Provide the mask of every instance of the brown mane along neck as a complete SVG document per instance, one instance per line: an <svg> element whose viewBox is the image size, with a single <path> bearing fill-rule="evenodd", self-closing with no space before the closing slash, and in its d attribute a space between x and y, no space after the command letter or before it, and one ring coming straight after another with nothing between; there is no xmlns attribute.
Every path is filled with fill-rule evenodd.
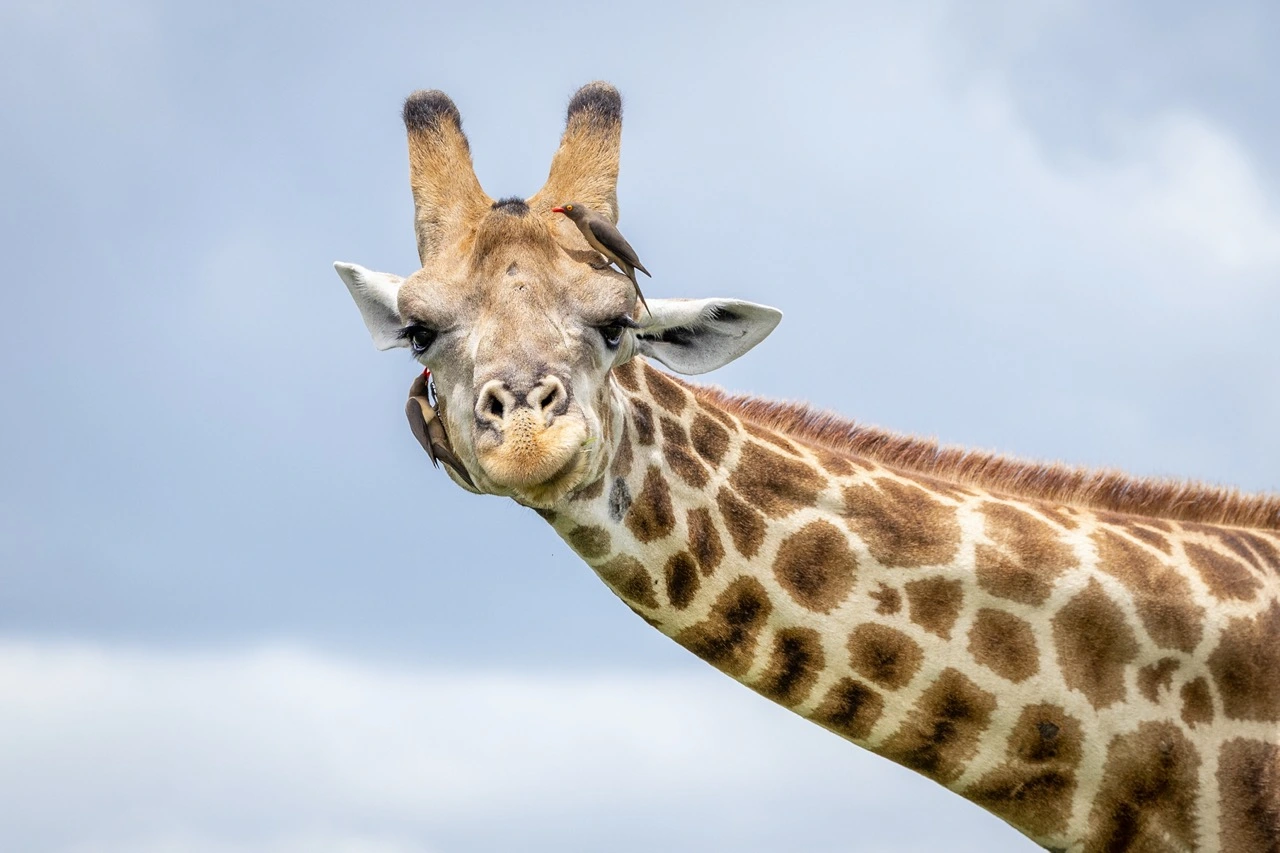
<svg viewBox="0 0 1280 853"><path fill-rule="evenodd" d="M718 407L747 422L778 432L789 438L845 456L863 458L905 473L917 474L960 485L973 486L1003 496L1044 501L1087 509L1180 521L1280 531L1280 494L1246 493L1234 488L1216 487L1192 481L1137 477L1118 471L1030 461L979 450L942 445L936 440L897 433L866 425L800 402L780 401L729 393L718 387L697 385L671 376L707 405Z"/></svg>

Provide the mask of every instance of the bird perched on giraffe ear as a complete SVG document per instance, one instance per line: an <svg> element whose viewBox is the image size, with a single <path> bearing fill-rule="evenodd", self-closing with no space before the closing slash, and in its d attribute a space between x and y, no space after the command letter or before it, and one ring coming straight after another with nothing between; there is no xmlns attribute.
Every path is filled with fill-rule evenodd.
<svg viewBox="0 0 1280 853"><path fill-rule="evenodd" d="M575 223L592 249L603 255L606 261L614 264L632 281L639 299L648 313L648 307L637 281L635 270L639 270L647 276L652 277L641 263L635 251L612 222L578 202L569 202L553 208L552 212L563 214Z"/></svg>

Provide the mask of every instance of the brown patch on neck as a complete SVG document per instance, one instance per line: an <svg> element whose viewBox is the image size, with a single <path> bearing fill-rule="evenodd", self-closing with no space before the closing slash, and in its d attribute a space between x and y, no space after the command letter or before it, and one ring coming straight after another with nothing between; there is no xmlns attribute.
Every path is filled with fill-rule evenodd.
<svg viewBox="0 0 1280 853"><path fill-rule="evenodd" d="M827 614L846 598L853 586L857 569L857 561L842 532L828 521L818 520L810 523L784 540L780 545L773 565L773 572L779 584L793 600L805 608Z"/></svg>
<svg viewBox="0 0 1280 853"><path fill-rule="evenodd" d="M878 478L874 486L859 484L847 486L843 492L846 522L853 533L863 541L874 558L884 566L907 568L948 563L955 558L960 542L960 531L955 509L935 500L922 489L886 478Z"/></svg>
<svg viewBox="0 0 1280 853"><path fill-rule="evenodd" d="M1192 743L1176 724L1165 722L1144 722L1133 732L1113 738L1109 745L1100 788L1095 798L1084 848L1091 851L1188 850L1197 849L1196 829L1198 774L1201 760Z"/></svg>
<svg viewBox="0 0 1280 853"><path fill-rule="evenodd" d="M707 508L696 508L688 511L686 518L690 547L703 575L708 576L714 573L724 556L724 548L710 512Z"/></svg>
<svg viewBox="0 0 1280 853"><path fill-rule="evenodd" d="M1237 560L1192 542L1185 542L1184 549L1189 561L1215 596L1221 599L1253 600L1263 583L1244 565Z"/></svg>
<svg viewBox="0 0 1280 853"><path fill-rule="evenodd" d="M975 549L976 575L979 585L994 595L1027 604L1040 605L1046 601L1058 576L1064 571L1078 566L1078 559L1049 524L1007 504L985 503L980 508L984 516L984 532L994 545L978 544Z"/></svg>
<svg viewBox="0 0 1280 853"><path fill-rule="evenodd" d="M902 631L875 623L868 623L858 626L851 632L848 642L851 669L874 683L889 690L896 690L907 686L919 670L924 658L923 648Z"/></svg>
<svg viewBox="0 0 1280 853"><path fill-rule="evenodd" d="M983 690L956 669L947 668L920 697L902 725L878 751L887 758L945 784L955 781L978 750L981 737L990 724L990 718L997 705L995 696Z"/></svg>
<svg viewBox="0 0 1280 853"><path fill-rule="evenodd" d="M830 688L818 706L809 716L810 720L842 736L855 741L867 738L882 714L884 705L882 696L871 687L851 678L843 678Z"/></svg>
<svg viewBox="0 0 1280 853"><path fill-rule="evenodd" d="M620 555L596 569L597 573L617 595L630 605L653 609L657 607L658 603L654 590L656 582L643 565L632 556Z"/></svg>
<svg viewBox="0 0 1280 853"><path fill-rule="evenodd" d="M638 541L645 543L668 536L674 527L675 518L669 491L662 473L658 468L652 467L646 472L640 494L636 496L625 517L626 524Z"/></svg>
<svg viewBox="0 0 1280 853"><path fill-rule="evenodd" d="M1273 601L1268 609L1253 618L1231 618L1222 632L1218 646L1208 657L1209 668L1222 699L1224 715L1229 719L1268 722L1280 722L1280 605Z"/></svg>
<svg viewBox="0 0 1280 853"><path fill-rule="evenodd" d="M1136 658L1139 648L1135 635L1119 605L1110 599L1097 581L1090 578L1087 586L1064 605L1052 620L1053 635L1059 664L1067 687L1082 692L1096 710L1124 700L1126 692L1124 674L1126 667Z"/></svg>
<svg viewBox="0 0 1280 853"><path fill-rule="evenodd" d="M739 462L729 481L742 499L770 517L780 518L798 509L816 505L818 495L825 485L825 480L806 463L791 459L754 443L748 442L743 446Z"/></svg>
<svg viewBox="0 0 1280 853"><path fill-rule="evenodd" d="M959 615L964 595L962 583L958 580L937 577L908 582L904 587L908 602L909 618L924 629L944 639L950 639L952 628Z"/></svg>
<svg viewBox="0 0 1280 853"><path fill-rule="evenodd" d="M674 638L680 644L725 673L737 678L745 675L752 663L759 635L773 609L762 583L745 575L735 580L719 595L706 619L677 633Z"/></svg>
<svg viewBox="0 0 1280 853"><path fill-rule="evenodd" d="M991 608L983 608L978 611L968 636L968 650L976 662L1014 683L1018 683L1036 674L1040 670L1037 646L1032 628L1026 621L1007 612Z"/></svg>
<svg viewBox="0 0 1280 853"><path fill-rule="evenodd" d="M1277 745L1246 738L1235 738L1224 743L1221 748L1217 773L1220 795L1220 842L1222 851L1249 851L1259 853L1280 853L1280 749Z"/></svg>
<svg viewBox="0 0 1280 853"><path fill-rule="evenodd" d="M1171 689L1173 674L1180 666L1180 660L1169 657L1143 667L1138 671L1137 680L1139 692L1151 702L1156 704L1160 704L1160 691Z"/></svg>
<svg viewBox="0 0 1280 853"><path fill-rule="evenodd" d="M1005 762L987 773L960 794L1036 838L1064 833L1071 817L1072 800L1077 784L1075 772L1082 758L1082 725L1058 705L1042 704L1026 707L1015 724L1008 741Z"/></svg>
<svg viewBox="0 0 1280 853"><path fill-rule="evenodd" d="M721 488L717 494L717 505L734 546L742 556L750 559L757 553L763 541L765 530L765 522L763 516L751 506L739 498L728 486Z"/></svg>
<svg viewBox="0 0 1280 853"><path fill-rule="evenodd" d="M1182 703L1181 717L1183 721L1193 728L1198 724L1212 722L1214 718L1214 710L1208 683L1205 678L1199 677L1183 685L1180 692Z"/></svg>
<svg viewBox="0 0 1280 853"><path fill-rule="evenodd" d="M1205 612L1193 599L1189 582L1167 562L1109 529L1101 528L1091 536L1097 548L1099 568L1119 580L1132 594L1135 607L1151 639L1160 647L1192 652L1202 637Z"/></svg>
<svg viewBox="0 0 1280 853"><path fill-rule="evenodd" d="M1039 463L983 452L939 445L936 441L903 435L863 425L830 412L799 404L731 394L717 388L698 386L675 379L693 393L703 407L722 408L748 423L761 426L805 444L815 445L847 457L866 458L893 469L930 476L954 484L974 486L996 494L1140 516L1280 531L1280 495L1250 494L1195 483L1138 478L1121 473Z"/></svg>
<svg viewBox="0 0 1280 853"><path fill-rule="evenodd" d="M807 699L824 666L825 660L820 636L815 629L793 627L780 629L775 636L768 665L758 682L752 685L757 692L787 707L793 707Z"/></svg>

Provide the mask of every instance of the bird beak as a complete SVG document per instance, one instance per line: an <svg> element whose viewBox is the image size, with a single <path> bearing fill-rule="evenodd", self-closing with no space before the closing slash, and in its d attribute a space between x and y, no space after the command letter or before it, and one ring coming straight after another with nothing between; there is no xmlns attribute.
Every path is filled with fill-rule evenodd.
<svg viewBox="0 0 1280 853"><path fill-rule="evenodd" d="M563 207L555 207L551 209L551 212L562 213L567 213Z"/></svg>

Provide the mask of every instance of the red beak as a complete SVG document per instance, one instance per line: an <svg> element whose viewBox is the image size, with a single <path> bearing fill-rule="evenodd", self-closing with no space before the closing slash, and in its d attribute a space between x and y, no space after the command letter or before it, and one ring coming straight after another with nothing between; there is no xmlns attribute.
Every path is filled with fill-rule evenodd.
<svg viewBox="0 0 1280 853"><path fill-rule="evenodd" d="M562 213L567 213L563 207L555 207L551 209L551 212Z"/></svg>

